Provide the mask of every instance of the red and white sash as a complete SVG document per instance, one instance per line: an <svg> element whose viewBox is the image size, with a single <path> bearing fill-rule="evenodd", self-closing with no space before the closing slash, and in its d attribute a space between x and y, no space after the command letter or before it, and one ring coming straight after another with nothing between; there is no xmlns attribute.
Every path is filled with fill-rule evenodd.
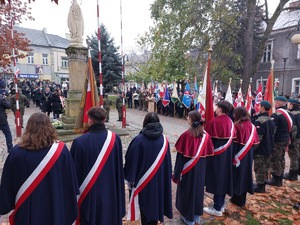
<svg viewBox="0 0 300 225"><path fill-rule="evenodd" d="M22 185L18 191L15 200L15 208L11 215L10 214L9 219L10 225L14 225L14 217L18 210L25 201L31 194L47 174L53 166L59 157L61 153L64 146L64 142L59 142L57 143L55 142L50 149L46 155L37 167Z"/></svg>
<svg viewBox="0 0 300 225"><path fill-rule="evenodd" d="M237 167L239 167L240 163L240 162L243 158L248 152L251 148L254 142L254 135L256 127L253 125L252 124L252 128L250 136L244 147L236 154L233 160L233 165Z"/></svg>
<svg viewBox="0 0 300 225"><path fill-rule="evenodd" d="M139 209L138 196L139 194L143 189L150 181L154 176L160 167L164 159L168 149L168 141L164 134L163 136L164 138L164 142L162 147L159 153L154 162L151 166L141 178L138 182L135 188L133 188L131 193L129 207L127 216L127 220L131 220L132 221L140 219L140 213Z"/></svg>
<svg viewBox="0 0 300 225"><path fill-rule="evenodd" d="M219 148L214 148L214 155L218 155L222 153L229 147L232 142L234 135L234 131L235 131L233 122L231 120L232 125L230 135L231 135L228 140L224 145L217 147Z"/></svg>
<svg viewBox="0 0 300 225"><path fill-rule="evenodd" d="M200 158L202 151L205 149L207 141L208 141L209 137L210 136L206 134L208 133L204 133L203 137L202 138L201 142L198 148L196 155L194 157L184 164L183 171L182 169L181 175L183 175L190 171L196 164Z"/></svg>
<svg viewBox="0 0 300 225"><path fill-rule="evenodd" d="M80 194L78 197L78 208L79 214L77 219L76 220L76 225L80 225L80 208L85 198L95 183L105 164L114 146L115 141L116 137L116 134L108 130L108 132L107 137L101 150L93 166L89 172L81 185L79 189L80 190Z"/></svg>
<svg viewBox="0 0 300 225"><path fill-rule="evenodd" d="M292 130L293 123L292 119L289 114L286 110L282 108L278 108L276 111L281 113L282 114L283 114L286 119L288 124L288 129L290 133Z"/></svg>

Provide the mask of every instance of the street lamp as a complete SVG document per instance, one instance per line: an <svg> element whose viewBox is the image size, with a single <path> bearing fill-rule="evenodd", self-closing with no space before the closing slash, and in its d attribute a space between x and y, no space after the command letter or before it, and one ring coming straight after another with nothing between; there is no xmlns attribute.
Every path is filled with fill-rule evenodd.
<svg viewBox="0 0 300 225"><path fill-rule="evenodd" d="M281 94L283 97L284 93L284 83L285 77L286 63L288 58L287 57L283 57L285 58L282 58L284 63L283 78L282 85L282 89L281 93L283 94Z"/></svg>
<svg viewBox="0 0 300 225"><path fill-rule="evenodd" d="M125 62L128 61L128 55L126 54L124 54L122 58L122 79L123 89L122 96L123 100L122 109L122 128L126 128L126 111L125 96L126 98L125 93Z"/></svg>

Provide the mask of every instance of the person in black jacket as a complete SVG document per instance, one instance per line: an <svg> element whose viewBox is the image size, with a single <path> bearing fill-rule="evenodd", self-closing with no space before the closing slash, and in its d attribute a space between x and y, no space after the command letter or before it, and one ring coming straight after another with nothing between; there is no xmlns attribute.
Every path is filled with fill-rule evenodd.
<svg viewBox="0 0 300 225"><path fill-rule="evenodd" d="M272 175L272 179L267 182L268 185L276 186L278 187L282 186L282 181L284 172L285 164L285 152L288 146L288 144L292 130L292 125L294 122L294 115L286 110L286 106L287 100L284 96L278 96L274 98L274 105L277 111L270 116L274 119L275 126L274 143L275 143L271 157L271 164L270 171Z"/></svg>
<svg viewBox="0 0 300 225"><path fill-rule="evenodd" d="M254 168L256 179L256 185L254 185L254 192L263 193L265 192L265 185L268 178L268 169L269 169L271 153L272 153L274 145L274 132L275 126L274 122L271 118L268 113L271 108L271 104L267 101L263 100L260 104L259 113L258 117L254 123L256 127L257 131L260 141L260 143L254 152Z"/></svg>
<svg viewBox="0 0 300 225"><path fill-rule="evenodd" d="M298 180L298 172L299 166L298 161L299 157L300 137L300 103L298 100L290 98L288 101L287 106L288 110L294 115L295 123L293 124L293 128L291 138L291 142L288 147L288 153L290 160L290 165L289 172L285 174L284 174L283 178L289 180L294 181Z"/></svg>
<svg viewBox="0 0 300 225"><path fill-rule="evenodd" d="M10 109L11 108L10 103L6 98L6 96L1 94L0 95L0 129L4 134L6 139L6 143L8 152L10 152L13 147L12 141L12 137L8 122L7 120L6 109Z"/></svg>

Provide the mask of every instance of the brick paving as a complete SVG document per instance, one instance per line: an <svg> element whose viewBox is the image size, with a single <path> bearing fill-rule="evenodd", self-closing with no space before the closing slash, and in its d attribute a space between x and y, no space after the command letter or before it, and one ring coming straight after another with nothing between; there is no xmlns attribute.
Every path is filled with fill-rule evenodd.
<svg viewBox="0 0 300 225"><path fill-rule="evenodd" d="M188 125L186 119L181 119L170 117L164 116L160 116L161 123L164 129L164 134L168 137L171 149L172 163L173 167L175 162L176 152L173 151L174 145L179 136L187 129ZM134 109L127 109L126 113L127 117L127 125L126 130L128 131L128 135L124 136L121 136L123 148L123 155L125 155L128 146L133 137L137 135L140 131L142 127L143 119L147 112ZM172 183L173 209L173 213L174 219L172 220L165 218L165 225L183 225L179 218L179 214L175 207L176 189L176 185ZM7 156L7 151L5 142L5 138L2 132L0 132L0 178L5 160ZM108 127L118 128L121 129L122 123L117 121L118 117L116 109L112 109L110 113L110 120L107 124ZM14 121L14 115L10 110L8 113L8 119L13 138L15 144L17 140L16 137L16 131ZM27 108L25 111L24 120L24 127L26 126L28 118L29 118L31 114L40 110L31 104L31 108ZM206 194L205 205L209 204L212 202L210 194ZM8 224L7 220L7 216L3 216L3 220L1 225ZM71 142L68 142L66 146L71 147ZM126 222L124 220L124 224L130 224ZM287 167L289 162L287 158ZM128 196L126 196L126 200L128 200ZM209 220L213 220L212 216ZM52 114L50 118L52 120ZM128 195L128 192L125 193ZM134 224L138 223L131 223Z"/></svg>

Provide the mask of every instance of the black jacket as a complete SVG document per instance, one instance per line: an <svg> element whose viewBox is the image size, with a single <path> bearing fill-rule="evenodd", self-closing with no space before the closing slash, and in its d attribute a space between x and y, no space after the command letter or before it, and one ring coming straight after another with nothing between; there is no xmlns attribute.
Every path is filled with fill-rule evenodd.
<svg viewBox="0 0 300 225"><path fill-rule="evenodd" d="M259 115L257 119L254 124L256 126L257 132L259 136L260 142L258 146L255 150L255 154L265 155L269 155L272 153L274 145L274 140L275 124L273 120L268 114L268 112Z"/></svg>
<svg viewBox="0 0 300 225"><path fill-rule="evenodd" d="M6 109L10 109L11 108L10 101L9 101L5 98L3 98L3 95L0 95L0 125L3 125L8 123L7 120Z"/></svg>

